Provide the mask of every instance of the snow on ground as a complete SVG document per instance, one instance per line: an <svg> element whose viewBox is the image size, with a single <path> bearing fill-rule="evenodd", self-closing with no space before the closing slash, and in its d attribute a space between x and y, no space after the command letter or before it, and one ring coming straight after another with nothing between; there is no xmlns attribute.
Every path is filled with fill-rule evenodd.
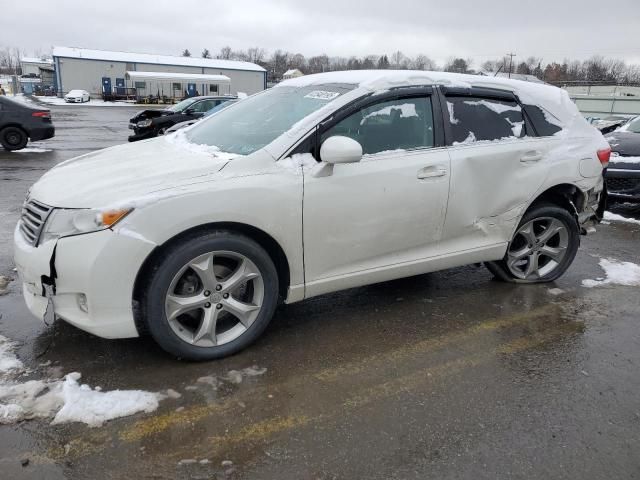
<svg viewBox="0 0 640 480"><path fill-rule="evenodd" d="M635 218L624 217L618 214L612 213L608 211L605 211L603 218L608 221L613 221L624 222L633 224L640 225L640 220L634 219Z"/></svg>
<svg viewBox="0 0 640 480"><path fill-rule="evenodd" d="M93 389L87 385L79 383L80 373L75 372L67 375L62 380L54 379L20 381L17 377L26 372L23 364L14 354L15 344L5 337L0 336L0 424L14 423L25 419L53 417L52 424L75 422L81 422L93 427L102 425L105 421L134 414L140 412L151 412L158 408L159 401L166 398L166 394L134 390L118 390L103 392L97 387Z"/></svg>
<svg viewBox="0 0 640 480"><path fill-rule="evenodd" d="M11 152L12 153L44 153L53 151L51 149L47 149L34 147L28 147L20 150L16 150Z"/></svg>
<svg viewBox="0 0 640 480"><path fill-rule="evenodd" d="M583 280L582 285L588 288L604 285L614 284L626 286L640 286L640 265L634 263L602 258L599 263L605 273L605 277L596 278L595 280L591 279Z"/></svg>
<svg viewBox="0 0 640 480"><path fill-rule="evenodd" d="M96 99L92 98L89 102L79 103L68 103L62 98L46 96L38 96L37 100L43 103L51 105L60 105L81 106L100 107L104 106L123 107L127 107L136 106L135 102L131 101L123 101L107 102L101 99Z"/></svg>

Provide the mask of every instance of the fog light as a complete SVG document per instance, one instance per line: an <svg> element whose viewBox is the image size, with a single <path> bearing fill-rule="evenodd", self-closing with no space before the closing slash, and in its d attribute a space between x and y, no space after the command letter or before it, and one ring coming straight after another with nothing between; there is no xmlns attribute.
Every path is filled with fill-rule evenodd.
<svg viewBox="0 0 640 480"><path fill-rule="evenodd" d="M88 307L87 298L85 294L78 294L77 297L78 305L79 307L83 312L88 313Z"/></svg>

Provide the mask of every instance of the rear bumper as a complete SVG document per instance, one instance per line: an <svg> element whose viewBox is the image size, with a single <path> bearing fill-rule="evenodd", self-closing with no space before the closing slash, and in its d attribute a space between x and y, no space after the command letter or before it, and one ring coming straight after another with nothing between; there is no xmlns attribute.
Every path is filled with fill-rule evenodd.
<svg viewBox="0 0 640 480"><path fill-rule="evenodd" d="M605 178L607 183L608 197L617 200L632 202L640 202L640 169L630 169L608 168L605 174Z"/></svg>
<svg viewBox="0 0 640 480"><path fill-rule="evenodd" d="M29 133L29 137L32 141L36 141L48 139L54 137L55 133L55 128L52 126L48 126L46 127L42 127L31 129Z"/></svg>
<svg viewBox="0 0 640 480"><path fill-rule="evenodd" d="M14 233L14 258L23 288L23 294L29 310L38 318L43 318L48 305L52 305L56 316L81 329L104 338L125 338L138 336L133 314L132 301L134 283L140 267L154 247L153 243L109 230L63 238L34 247L27 243L17 227Z"/></svg>

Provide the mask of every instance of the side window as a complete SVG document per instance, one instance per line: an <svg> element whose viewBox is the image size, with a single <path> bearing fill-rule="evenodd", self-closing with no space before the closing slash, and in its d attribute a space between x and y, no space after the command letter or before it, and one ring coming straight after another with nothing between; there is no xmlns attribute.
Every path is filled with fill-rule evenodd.
<svg viewBox="0 0 640 480"><path fill-rule="evenodd" d="M549 113L544 111L539 107L535 105L522 105L528 117L533 124L538 136L549 136L553 135L561 130L561 127L553 123L554 117Z"/></svg>
<svg viewBox="0 0 640 480"><path fill-rule="evenodd" d="M424 97L396 99L375 104L362 109L342 120L324 133L321 140L337 135L349 137L357 141L362 145L364 154L373 154L385 151L402 149L407 150L434 146L433 117L430 98Z"/></svg>
<svg viewBox="0 0 640 480"><path fill-rule="evenodd" d="M447 96L446 100L453 145L464 143L471 143L483 140L497 140L512 137L520 138L525 136L525 123L521 108L515 101L501 100L487 98L467 96Z"/></svg>
<svg viewBox="0 0 640 480"><path fill-rule="evenodd" d="M204 101L198 102L190 108L195 112L201 112L199 113L205 112L211 108L210 105L210 101L206 100Z"/></svg>

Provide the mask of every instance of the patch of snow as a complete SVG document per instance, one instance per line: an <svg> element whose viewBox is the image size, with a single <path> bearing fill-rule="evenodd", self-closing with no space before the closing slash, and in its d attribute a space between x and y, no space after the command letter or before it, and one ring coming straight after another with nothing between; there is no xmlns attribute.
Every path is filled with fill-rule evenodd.
<svg viewBox="0 0 640 480"><path fill-rule="evenodd" d="M473 143L477 142L477 140L474 133L470 131L467 137L461 142L453 142L453 145L462 145L466 144Z"/></svg>
<svg viewBox="0 0 640 480"><path fill-rule="evenodd" d="M81 422L93 427L99 426L109 420L142 412L151 412L158 408L159 401L165 397L161 394L137 390L116 390L103 393L99 387L93 389L89 385L79 383L80 373L75 372L67 375L62 380L54 379L19 381L15 379L18 375L26 373L23 363L14 354L15 343L0 335L0 424L7 424L34 418L53 418L52 425L71 422Z"/></svg>
<svg viewBox="0 0 640 480"><path fill-rule="evenodd" d="M548 288L548 293L555 296L565 293L565 291L559 288L550 288L549 290Z"/></svg>
<svg viewBox="0 0 640 480"><path fill-rule="evenodd" d="M606 275L604 278L591 279L583 280L582 285L588 288L604 285L614 284L626 286L640 286L640 265L629 262L625 262L612 259L608 259L602 258L599 263Z"/></svg>
<svg viewBox="0 0 640 480"><path fill-rule="evenodd" d="M632 218L626 217L607 211L605 211L604 214L603 219L608 221L612 221L629 223L633 224L640 225L640 220Z"/></svg>
<svg viewBox="0 0 640 480"><path fill-rule="evenodd" d="M222 376L218 376L212 375L200 377L196 380L197 383L211 386L216 390L220 382L226 382L234 384L240 384L245 378L263 375L268 370L265 368L260 368L255 365L253 366L247 367L241 370L231 370ZM193 390L196 388L185 387L185 389Z"/></svg>
<svg viewBox="0 0 640 480"><path fill-rule="evenodd" d="M125 227L118 227L114 232L120 235L126 236L132 238L151 244L156 245L155 243L145 237L141 234L135 231Z"/></svg>
<svg viewBox="0 0 640 480"><path fill-rule="evenodd" d="M128 101L123 100L121 101L105 101L100 98L91 98L89 102L83 102L79 103L73 102L66 102L63 98L48 96L34 97L40 102L49 105L59 106L94 107L127 107L138 106L147 108L150 106L136 104L134 100Z"/></svg>
<svg viewBox="0 0 640 480"><path fill-rule="evenodd" d="M14 351L16 344L0 334L0 374L4 374L16 371L22 371L24 367L23 363L15 356Z"/></svg>
<svg viewBox="0 0 640 480"><path fill-rule="evenodd" d="M506 105L502 103L492 102L485 100L480 100L476 101L464 101L464 103L468 105L479 106L483 106L496 113L501 114L508 111L512 111L521 112L521 109L519 105L514 106Z"/></svg>
<svg viewBox="0 0 640 480"><path fill-rule="evenodd" d="M51 149L47 149L34 147L29 147L19 150L15 150L10 153L44 153L53 151Z"/></svg>
<svg viewBox="0 0 640 480"><path fill-rule="evenodd" d="M610 158L610 163L614 163L616 164L620 163L631 164L640 164L640 157L636 156L623 156L617 155L613 156L613 154ZM614 146L614 143L610 145Z"/></svg>
<svg viewBox="0 0 640 480"><path fill-rule="evenodd" d="M319 163L315 159L309 152L304 154L295 154L289 157L284 158L275 163L276 165L281 168L288 170L298 175L302 175L303 171L310 168L316 167Z"/></svg>
<svg viewBox="0 0 640 480"><path fill-rule="evenodd" d="M460 122L459 121L454 115L454 105L452 102L448 102L447 100L447 106L449 114L451 124L457 124Z"/></svg>
<svg viewBox="0 0 640 480"><path fill-rule="evenodd" d="M399 105L391 105L372 112L368 114L361 120L360 125L363 125L366 119L371 117L380 116L390 116L394 110L400 110L400 118L418 117L416 109L415 103L407 103Z"/></svg>
<svg viewBox="0 0 640 480"><path fill-rule="evenodd" d="M186 136L186 129L182 129L165 136L165 140L179 148L195 153L206 154L225 160L229 160L241 156L240 155L221 151L219 147L213 145L197 144L190 142Z"/></svg>

